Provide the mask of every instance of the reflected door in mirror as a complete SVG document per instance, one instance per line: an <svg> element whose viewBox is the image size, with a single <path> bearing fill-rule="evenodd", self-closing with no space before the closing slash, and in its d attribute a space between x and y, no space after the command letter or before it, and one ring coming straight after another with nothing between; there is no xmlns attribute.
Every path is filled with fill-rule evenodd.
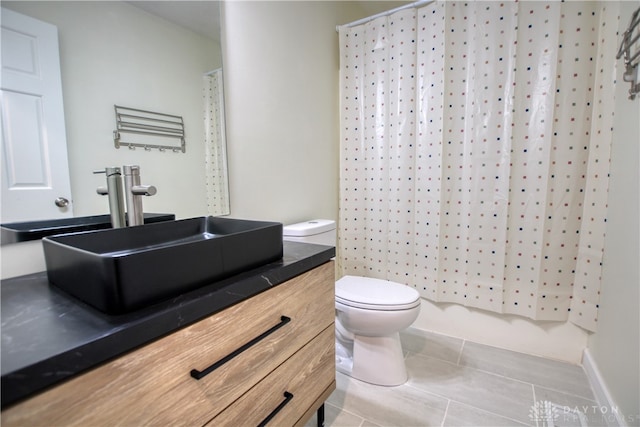
<svg viewBox="0 0 640 427"><path fill-rule="evenodd" d="M2 222L69 217L73 215L67 154L57 31L55 26L3 8L2 13L2 85L1 89L2 121Z"/></svg>

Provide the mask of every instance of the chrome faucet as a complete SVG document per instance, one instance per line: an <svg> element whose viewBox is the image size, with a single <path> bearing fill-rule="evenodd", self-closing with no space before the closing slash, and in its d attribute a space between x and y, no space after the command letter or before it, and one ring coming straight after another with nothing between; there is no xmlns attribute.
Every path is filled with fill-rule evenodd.
<svg viewBox="0 0 640 427"><path fill-rule="evenodd" d="M140 185L140 167L137 165L123 165L124 175L124 182L127 205L127 210L128 226L144 225L144 219L142 203L142 196L153 196L157 192L156 187L149 185Z"/></svg>
<svg viewBox="0 0 640 427"><path fill-rule="evenodd" d="M96 191L101 195L108 195L110 212L112 227L117 228L126 227L125 213L125 209L123 193L122 178L120 167L106 167L104 171L94 171L94 174L105 173L107 178L107 187L98 187Z"/></svg>
<svg viewBox="0 0 640 427"><path fill-rule="evenodd" d="M120 167L106 167L104 171L94 171L95 174L104 173L107 175L107 187L98 187L97 193L101 195L108 195L112 227L117 228L144 224L144 216L141 196L152 196L156 194L157 190L153 185L140 185L140 167L137 165L123 165L124 175L124 191L123 188L123 179ZM127 207L125 220L125 195Z"/></svg>

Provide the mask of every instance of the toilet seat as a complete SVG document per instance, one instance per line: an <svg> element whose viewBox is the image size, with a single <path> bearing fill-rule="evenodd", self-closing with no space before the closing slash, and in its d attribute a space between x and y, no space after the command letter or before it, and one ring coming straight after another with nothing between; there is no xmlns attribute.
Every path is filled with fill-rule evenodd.
<svg viewBox="0 0 640 427"><path fill-rule="evenodd" d="M420 297L418 292L414 289L404 285L397 283L379 279L355 276L344 276L335 283L336 302L352 307L363 309L385 311L408 310L416 307L420 305Z"/></svg>

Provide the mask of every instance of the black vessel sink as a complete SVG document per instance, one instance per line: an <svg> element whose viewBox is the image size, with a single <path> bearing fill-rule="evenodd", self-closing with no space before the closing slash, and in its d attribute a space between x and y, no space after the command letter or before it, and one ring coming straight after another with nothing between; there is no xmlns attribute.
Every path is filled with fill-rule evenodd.
<svg viewBox="0 0 640 427"><path fill-rule="evenodd" d="M7 223L0 225L0 240L3 245L7 244L41 239L47 236L77 232L107 229L111 229L111 218L109 214L103 215L76 217L57 219ZM165 221L171 221L175 220L175 214L170 214L144 213L144 223L147 224Z"/></svg>
<svg viewBox="0 0 640 427"><path fill-rule="evenodd" d="M209 284L221 279L282 258L283 251L282 234L282 224L278 223L213 217L196 218L132 227L54 236L43 238L43 246L49 282L71 295L108 314L122 314Z"/></svg>

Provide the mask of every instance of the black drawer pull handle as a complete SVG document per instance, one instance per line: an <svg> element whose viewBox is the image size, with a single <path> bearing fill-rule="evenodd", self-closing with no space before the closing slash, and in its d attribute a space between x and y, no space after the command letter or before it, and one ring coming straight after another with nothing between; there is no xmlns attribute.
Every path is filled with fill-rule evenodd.
<svg viewBox="0 0 640 427"><path fill-rule="evenodd" d="M292 393L285 391L284 394L285 399L257 426L259 427L263 427L284 407L294 396Z"/></svg>
<svg viewBox="0 0 640 427"><path fill-rule="evenodd" d="M292 319L286 316L281 316L280 323L279 323L255 338L248 342L202 371L195 369L191 369L190 375L197 380L202 378L240 354L254 345L286 324Z"/></svg>

